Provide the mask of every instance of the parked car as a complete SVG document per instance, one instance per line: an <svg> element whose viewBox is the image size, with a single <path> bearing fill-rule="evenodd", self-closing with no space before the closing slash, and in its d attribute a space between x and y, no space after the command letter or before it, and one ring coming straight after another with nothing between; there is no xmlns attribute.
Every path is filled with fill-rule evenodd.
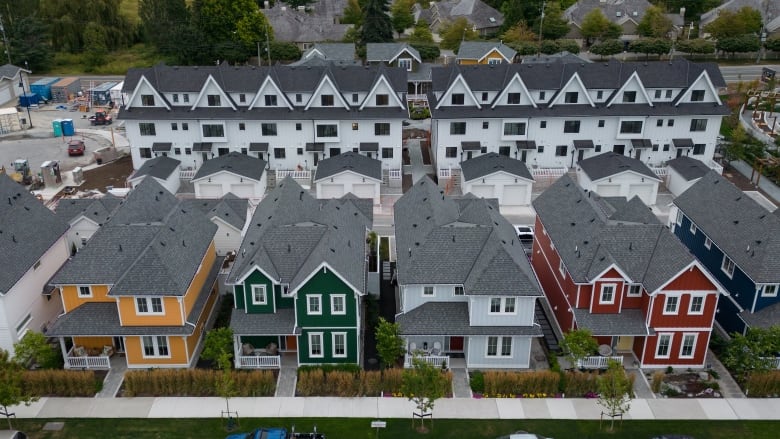
<svg viewBox="0 0 780 439"><path fill-rule="evenodd" d="M260 427L248 433L240 433L228 435L226 439L327 439L324 434L316 432L316 425L314 433L296 433L294 430L288 433L285 428L268 428Z"/></svg>
<svg viewBox="0 0 780 439"><path fill-rule="evenodd" d="M515 230L517 234L519 242L520 242L526 252L526 253L530 253L532 249L533 245L534 235L533 227L528 225L514 225Z"/></svg>
<svg viewBox="0 0 780 439"><path fill-rule="evenodd" d="M68 156L80 155L84 155L85 151L85 145L83 141L75 139L68 142Z"/></svg>
<svg viewBox="0 0 780 439"><path fill-rule="evenodd" d="M524 431L518 431L507 435L501 436L496 439L548 439L542 436Z"/></svg>
<svg viewBox="0 0 780 439"><path fill-rule="evenodd" d="M0 439L27 439L28 436L24 433L19 431L13 430L0 430Z"/></svg>

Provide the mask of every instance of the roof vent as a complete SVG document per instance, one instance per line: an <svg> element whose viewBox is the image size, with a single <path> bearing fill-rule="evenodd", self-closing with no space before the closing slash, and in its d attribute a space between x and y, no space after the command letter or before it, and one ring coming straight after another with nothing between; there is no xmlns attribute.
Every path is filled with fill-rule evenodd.
<svg viewBox="0 0 780 439"><path fill-rule="evenodd" d="M123 248L121 244L119 244L118 251L121 252L123 251Z"/></svg>
<svg viewBox="0 0 780 439"><path fill-rule="evenodd" d="M452 238L452 242L455 243L456 241L455 235L453 233Z"/></svg>
<svg viewBox="0 0 780 439"><path fill-rule="evenodd" d="M166 245L164 241L160 241L160 245L164 247Z"/></svg>
<svg viewBox="0 0 780 439"><path fill-rule="evenodd" d="M746 252L750 252L751 248L750 250L750 245L747 245L746 250Z"/></svg>
<svg viewBox="0 0 780 439"><path fill-rule="evenodd" d="M182 240L182 247L186 247L186 245L185 240Z"/></svg>
<svg viewBox="0 0 780 439"><path fill-rule="evenodd" d="M288 243L287 250L289 254L291 251L291 244Z"/></svg>

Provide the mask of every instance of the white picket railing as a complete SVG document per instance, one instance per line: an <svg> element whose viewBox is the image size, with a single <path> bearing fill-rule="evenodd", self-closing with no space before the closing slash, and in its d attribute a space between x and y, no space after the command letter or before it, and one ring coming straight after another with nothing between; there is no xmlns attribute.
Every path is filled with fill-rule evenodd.
<svg viewBox="0 0 780 439"><path fill-rule="evenodd" d="M723 166L722 166L716 162L710 159L705 162L705 163L709 168L715 171L719 174L722 175L723 171Z"/></svg>
<svg viewBox="0 0 780 439"><path fill-rule="evenodd" d="M239 356L239 361L238 368L272 369L273 368L279 369L281 365L280 355L261 355L259 356Z"/></svg>
<svg viewBox="0 0 780 439"><path fill-rule="evenodd" d="M196 170L186 169L187 170L184 169L180 170L180 179L186 180L190 180L193 179L197 171Z"/></svg>
<svg viewBox="0 0 780 439"><path fill-rule="evenodd" d="M592 369L606 369L610 361L615 361L621 364L623 363L623 356L609 356L605 357L601 356L590 356L578 361L577 365L579 368Z"/></svg>
<svg viewBox="0 0 780 439"><path fill-rule="evenodd" d="M402 179L402 170L400 169L390 169L389 172L389 179L392 180L398 180Z"/></svg>
<svg viewBox="0 0 780 439"><path fill-rule="evenodd" d="M110 357L106 356L86 356L74 357L68 356L65 360L65 369L110 369Z"/></svg>
<svg viewBox="0 0 780 439"><path fill-rule="evenodd" d="M450 363L450 356L432 355L417 355L416 357L424 362L439 368L443 367L449 367ZM406 354L404 367L409 368L413 367L412 360L415 356Z"/></svg>
<svg viewBox="0 0 780 439"><path fill-rule="evenodd" d="M438 178L440 179L445 178L450 178L452 175L452 170L453 169L449 168L438 169Z"/></svg>
<svg viewBox="0 0 780 439"><path fill-rule="evenodd" d="M276 176L277 182L289 176L296 180L311 180L311 171L307 170L276 170Z"/></svg>
<svg viewBox="0 0 780 439"><path fill-rule="evenodd" d="M658 167L648 166L654 173L657 176L662 179L664 179L668 174L668 167Z"/></svg>
<svg viewBox="0 0 780 439"><path fill-rule="evenodd" d="M761 357L761 359L769 362L770 366L771 367L775 369L780 369L780 357Z"/></svg>
<svg viewBox="0 0 780 439"><path fill-rule="evenodd" d="M553 168L534 168L530 169L531 172L534 178L556 178L560 177L568 172L568 168L564 167L557 167Z"/></svg>

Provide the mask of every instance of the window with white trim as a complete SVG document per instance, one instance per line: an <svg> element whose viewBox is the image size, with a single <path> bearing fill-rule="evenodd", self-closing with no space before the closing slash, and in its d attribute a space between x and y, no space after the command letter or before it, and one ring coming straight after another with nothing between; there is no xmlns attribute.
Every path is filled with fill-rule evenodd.
<svg viewBox="0 0 780 439"><path fill-rule="evenodd" d="M684 334L680 351L679 358L693 358L695 350L696 342L697 338L697 334Z"/></svg>
<svg viewBox="0 0 780 439"><path fill-rule="evenodd" d="M78 297L82 298L91 297L92 297L92 293L91 286L79 286L78 289Z"/></svg>
<svg viewBox="0 0 780 439"><path fill-rule="evenodd" d="M681 225L683 217L683 215L682 211L678 210L676 214L675 223L675 224L680 225Z"/></svg>
<svg viewBox="0 0 780 439"><path fill-rule="evenodd" d="M776 297L778 294L778 285L776 284L767 284L769 285L764 285L761 290L761 296L764 297Z"/></svg>
<svg viewBox="0 0 780 439"><path fill-rule="evenodd" d="M697 229L696 225L692 222L691 223L689 230L692 235L696 235L698 229Z"/></svg>
<svg viewBox="0 0 780 439"><path fill-rule="evenodd" d="M424 286L423 289L423 296L434 296L434 287L432 286Z"/></svg>
<svg viewBox="0 0 780 439"><path fill-rule="evenodd" d="M677 314L678 310L679 300L679 296L672 296L666 295L665 302L663 314Z"/></svg>
<svg viewBox="0 0 780 439"><path fill-rule="evenodd" d="M712 242L709 238L705 238L704 247L709 250L710 248L711 250Z"/></svg>
<svg viewBox="0 0 780 439"><path fill-rule="evenodd" d="M659 334L657 339L656 358L669 358L670 350L671 338L671 334Z"/></svg>
<svg viewBox="0 0 780 439"><path fill-rule="evenodd" d="M346 296L343 294L335 294L330 296L331 302L331 315L346 315L345 298Z"/></svg>
<svg viewBox="0 0 780 439"><path fill-rule="evenodd" d="M322 313L321 294L308 294L307 297L307 314L312 315L321 315Z"/></svg>
<svg viewBox="0 0 780 439"><path fill-rule="evenodd" d="M512 337L507 337L489 336L488 338L487 351L486 355L490 357L511 357L512 353Z"/></svg>
<svg viewBox="0 0 780 439"><path fill-rule="evenodd" d="M25 318L20 321L20 322L15 328L16 332L19 337L23 336L23 333L26 332L27 326L31 320L32 318L31 314L28 313Z"/></svg>
<svg viewBox="0 0 780 439"><path fill-rule="evenodd" d="M252 285L252 305L263 305L267 304L267 300L266 287L265 285Z"/></svg>
<svg viewBox="0 0 780 439"><path fill-rule="evenodd" d="M322 340L323 334L320 332L313 333L308 333L309 357L316 358L323 358L323 351Z"/></svg>
<svg viewBox="0 0 780 439"><path fill-rule="evenodd" d="M613 304L615 301L615 292L616 284L604 284L601 288L600 298L599 303L602 304Z"/></svg>
<svg viewBox="0 0 780 439"><path fill-rule="evenodd" d="M288 297L292 296L292 294L289 287L289 284L282 284L281 286L282 296L284 297Z"/></svg>
<svg viewBox="0 0 780 439"><path fill-rule="evenodd" d="M627 296L632 297L637 297L641 296L642 292L642 288L641 284L631 284L633 285L628 285Z"/></svg>
<svg viewBox="0 0 780 439"><path fill-rule="evenodd" d="M138 314L163 314L164 312L163 302L161 297L136 297L136 310Z"/></svg>
<svg viewBox="0 0 780 439"><path fill-rule="evenodd" d="M490 307L489 314L516 314L516 299L513 297L492 297L490 303Z"/></svg>
<svg viewBox="0 0 780 439"><path fill-rule="evenodd" d="M462 286L455 286L454 293L455 296L461 296L465 295L464 287Z"/></svg>
<svg viewBox="0 0 780 439"><path fill-rule="evenodd" d="M699 295L692 295L690 301L689 307L688 314L693 315L702 315L704 310L704 302L705 296Z"/></svg>
<svg viewBox="0 0 780 439"><path fill-rule="evenodd" d="M344 358L347 356L346 347L346 332L333 332L332 335L332 356L335 358Z"/></svg>
<svg viewBox="0 0 780 439"><path fill-rule="evenodd" d="M729 278L733 278L733 277L735 266L734 262L727 256L723 254L722 266L721 264L721 269Z"/></svg>
<svg viewBox="0 0 780 439"><path fill-rule="evenodd" d="M412 60L409 58L399 58L398 61L398 67L405 69L407 71L412 71Z"/></svg>
<svg viewBox="0 0 780 439"><path fill-rule="evenodd" d="M559 271L560 273L563 277L564 279L566 276L566 269L562 259L559 262Z"/></svg>
<svg viewBox="0 0 780 439"><path fill-rule="evenodd" d="M142 336L142 343L143 355L145 358L150 357L170 357L170 354L168 344L168 337L164 336Z"/></svg>

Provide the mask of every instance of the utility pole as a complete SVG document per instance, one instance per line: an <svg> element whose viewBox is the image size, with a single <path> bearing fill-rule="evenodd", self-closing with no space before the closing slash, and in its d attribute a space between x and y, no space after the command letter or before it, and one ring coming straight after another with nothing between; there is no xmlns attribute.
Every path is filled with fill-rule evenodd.
<svg viewBox="0 0 780 439"><path fill-rule="evenodd" d="M261 66L261 60L260 45L260 41L257 41L257 50L258 66Z"/></svg>
<svg viewBox="0 0 780 439"><path fill-rule="evenodd" d="M28 98L27 105L27 112L28 116L29 128L33 128L33 124L31 119L30 106L31 105ZM20 78L20 82L19 85L22 89L23 94L27 92L25 92L23 77L23 73L21 70L19 73ZM25 71L29 72L29 67L27 61L25 61ZM29 86L29 73L28 74L28 88Z"/></svg>
<svg viewBox="0 0 780 439"><path fill-rule="evenodd" d="M2 14L0 14L0 32L2 35L5 51L6 54L8 59L8 64L12 64L11 59L10 50L10 46L6 35L5 30L3 25Z"/></svg>
<svg viewBox="0 0 780 439"><path fill-rule="evenodd" d="M539 35L539 47L537 56L541 57L541 50L543 35L542 31L543 29L543 24L545 16L545 13L546 1L542 1L541 12L540 22Z"/></svg>

